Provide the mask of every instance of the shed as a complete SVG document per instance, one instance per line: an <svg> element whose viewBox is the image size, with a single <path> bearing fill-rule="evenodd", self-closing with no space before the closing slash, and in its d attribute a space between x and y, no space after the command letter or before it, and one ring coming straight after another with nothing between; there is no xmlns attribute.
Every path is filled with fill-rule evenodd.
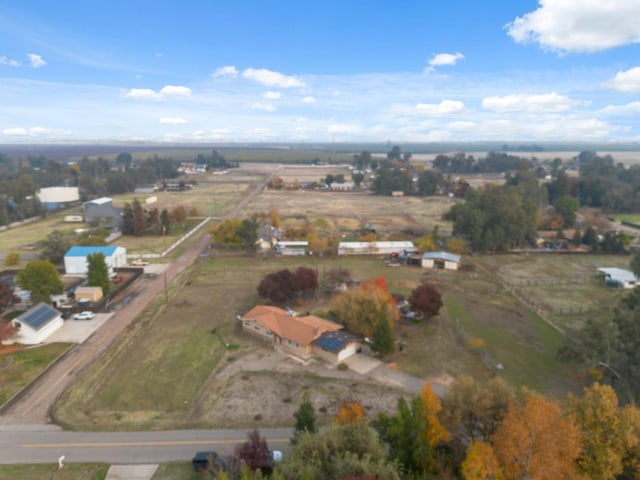
<svg viewBox="0 0 640 480"><path fill-rule="evenodd" d="M26 345L34 345L42 343L45 339L62 326L64 322L59 311L43 302L41 302L36 305L13 320L12 321L17 330L15 334L12 338L12 341Z"/></svg>
<svg viewBox="0 0 640 480"><path fill-rule="evenodd" d="M274 247L276 252L283 255L294 256L304 256L309 245L309 241L277 241Z"/></svg>
<svg viewBox="0 0 640 480"><path fill-rule="evenodd" d="M96 253L102 253L105 257L110 276L113 274L113 268L127 267L127 262L126 249L118 246L74 246L68 250L64 257L65 273L69 275L86 275L88 271L87 256Z"/></svg>
<svg viewBox="0 0 640 480"><path fill-rule="evenodd" d="M598 268L597 270L604 275L605 281L609 286L618 286L624 288L633 288L637 285L638 279L631 271L613 267L609 268Z"/></svg>
<svg viewBox="0 0 640 480"><path fill-rule="evenodd" d="M102 287L96 286L80 286L75 288L75 297L77 301L84 300L89 300L92 304L102 299L103 295Z"/></svg>
<svg viewBox="0 0 640 480"><path fill-rule="evenodd" d="M430 268L451 270L455 270L459 269L461 260L460 256L443 251L437 252L427 252L422 255L422 268Z"/></svg>

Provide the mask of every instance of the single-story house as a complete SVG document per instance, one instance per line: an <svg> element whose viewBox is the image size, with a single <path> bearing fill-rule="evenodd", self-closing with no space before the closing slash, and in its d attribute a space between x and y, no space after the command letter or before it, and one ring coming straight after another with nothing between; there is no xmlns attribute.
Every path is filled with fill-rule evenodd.
<svg viewBox="0 0 640 480"><path fill-rule="evenodd" d="M611 268L598 268L597 270L604 275L605 281L607 285L625 288L634 288L638 283L638 279L633 272L618 268L613 267Z"/></svg>
<svg viewBox="0 0 640 480"><path fill-rule="evenodd" d="M40 302L29 310L12 320L12 322L16 328L16 332L9 341L19 343L26 345L34 345L42 343L45 339L61 327L64 323L60 312L46 303Z"/></svg>
<svg viewBox="0 0 640 480"><path fill-rule="evenodd" d="M122 220L122 209L114 207L112 199L107 197L103 197L89 201L83 203L84 221L94 225L99 225L117 229L121 228Z"/></svg>
<svg viewBox="0 0 640 480"><path fill-rule="evenodd" d="M274 248L276 252L283 255L294 256L303 256L305 255L309 245L309 241L276 241Z"/></svg>
<svg viewBox="0 0 640 480"><path fill-rule="evenodd" d="M388 255L414 249L415 247L412 241L377 241L373 242L340 242L338 246L338 255L358 255L375 254Z"/></svg>
<svg viewBox="0 0 640 480"><path fill-rule="evenodd" d="M293 312L273 306L258 305L241 317L243 330L267 341L287 352L303 359L309 359L317 351L327 351L322 356L327 359L338 358L342 360L358 350L352 345L355 338L344 336L339 345L330 344L329 340L320 346L314 346L314 342L328 332L335 332L342 329L342 325L313 315L297 315Z"/></svg>
<svg viewBox="0 0 640 480"><path fill-rule="evenodd" d="M343 330L338 330L334 331L329 331L325 332L312 342L312 353L317 356L333 363L340 363L349 357L357 353L361 346L362 340L361 338Z"/></svg>
<svg viewBox="0 0 640 480"><path fill-rule="evenodd" d="M110 275L112 275L115 268L126 267L128 264L126 251L123 247L115 246L73 246L67 252L64 257L65 273L69 275L86 275L88 271L87 256L96 253L102 253L105 257L105 259Z"/></svg>
<svg viewBox="0 0 640 480"><path fill-rule="evenodd" d="M437 252L427 252L422 255L422 268L430 268L452 270L457 270L460 268L461 258L460 256L443 251Z"/></svg>
<svg viewBox="0 0 640 480"><path fill-rule="evenodd" d="M103 292L102 287L98 286L80 286L75 288L75 292L74 293L76 301L84 300L88 300L92 303L98 302L99 300L103 298Z"/></svg>

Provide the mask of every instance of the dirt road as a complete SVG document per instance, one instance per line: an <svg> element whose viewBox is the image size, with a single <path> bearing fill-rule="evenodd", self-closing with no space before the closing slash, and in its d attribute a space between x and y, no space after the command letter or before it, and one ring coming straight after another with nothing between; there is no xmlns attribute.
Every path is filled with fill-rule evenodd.
<svg viewBox="0 0 640 480"><path fill-rule="evenodd" d="M9 407L0 417L0 425L42 425L52 422L49 414L50 408L65 389L73 383L81 371L92 363L143 310L157 295L164 295L165 285L169 285L182 272L196 260L199 254L206 250L211 240L207 233L172 263L168 267L163 274L154 279L137 280L146 284L140 286L139 293L126 305L114 314L112 318L96 331L85 343L76 345L43 375L23 392L14 404ZM223 218L235 218L264 188L264 184L249 186L240 202Z"/></svg>

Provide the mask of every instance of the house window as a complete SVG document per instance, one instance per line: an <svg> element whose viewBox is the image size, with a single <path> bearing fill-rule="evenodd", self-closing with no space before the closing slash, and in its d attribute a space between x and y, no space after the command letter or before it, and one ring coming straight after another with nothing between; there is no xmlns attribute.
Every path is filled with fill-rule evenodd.
<svg viewBox="0 0 640 480"><path fill-rule="evenodd" d="M251 326L251 321L247 320L244 322L245 327L246 326Z"/></svg>
<svg viewBox="0 0 640 480"><path fill-rule="evenodd" d="M267 330L266 333L266 335L271 336L273 334L271 330Z"/></svg>
<svg viewBox="0 0 640 480"><path fill-rule="evenodd" d="M259 329L261 328L257 325L255 325L254 329L257 331L261 330Z"/></svg>
<svg viewBox="0 0 640 480"><path fill-rule="evenodd" d="M296 348L300 347L299 346L295 341L289 340L288 339L288 344Z"/></svg>

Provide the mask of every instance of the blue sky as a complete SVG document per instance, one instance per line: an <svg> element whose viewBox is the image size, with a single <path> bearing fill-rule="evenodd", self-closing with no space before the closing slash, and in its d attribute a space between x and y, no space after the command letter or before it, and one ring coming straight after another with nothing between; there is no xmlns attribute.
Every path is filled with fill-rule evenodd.
<svg viewBox="0 0 640 480"><path fill-rule="evenodd" d="M143 141L176 143L377 141L384 142L479 141L640 141L640 0L438 1L327 0L320 2L273 0L94 1L0 0L0 143L109 142Z"/></svg>

